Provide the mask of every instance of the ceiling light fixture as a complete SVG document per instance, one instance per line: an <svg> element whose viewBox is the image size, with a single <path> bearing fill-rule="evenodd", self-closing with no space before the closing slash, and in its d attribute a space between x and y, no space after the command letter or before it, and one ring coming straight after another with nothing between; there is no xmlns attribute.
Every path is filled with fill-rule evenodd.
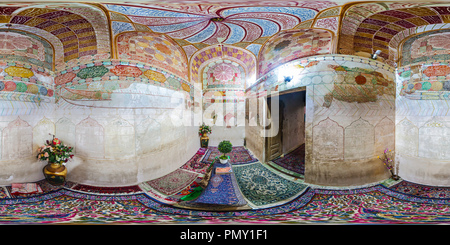
<svg viewBox="0 0 450 245"><path fill-rule="evenodd" d="M381 54L381 50L375 50L377 51L373 54L371 56L372 59L376 60L378 55Z"/></svg>

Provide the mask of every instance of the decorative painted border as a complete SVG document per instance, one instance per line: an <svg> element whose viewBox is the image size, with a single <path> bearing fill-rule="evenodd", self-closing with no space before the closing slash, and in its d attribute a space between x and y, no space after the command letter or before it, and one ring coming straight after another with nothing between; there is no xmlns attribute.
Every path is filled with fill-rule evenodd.
<svg viewBox="0 0 450 245"><path fill-rule="evenodd" d="M281 214L298 210L308 204L316 194L331 195L345 195L362 194L377 191L394 198L406 201L427 204L437 204L450 205L450 198L441 199L435 198L425 198L394 191L381 184L372 186L352 189L342 189L338 190L306 187L304 191L295 199L286 203L276 206L265 208L236 211L209 211L193 210L186 208L175 207L157 200L151 197L146 193L120 194L94 194L86 193L64 188L28 198L6 198L0 199L0 205L4 205L25 204L44 201L57 197L66 195L71 197L91 200L108 201L137 200L147 207L158 212L176 215L205 216L210 217L220 217L259 216Z"/></svg>
<svg viewBox="0 0 450 245"><path fill-rule="evenodd" d="M307 68L316 65L319 61L354 62L369 65L375 70L378 69L382 69L391 73L395 75L395 68L387 64L374 60L358 56L348 55L319 55L315 56L304 58L294 60L284 64L270 71L259 79L252 85L246 89L246 93L251 92L257 93L258 97L266 95L276 91L281 91L298 87L303 86L307 86L311 84L300 84L300 86L291 86L290 88L286 88L286 82L278 79L278 73L279 69L283 67L300 65L304 67L301 76L307 73Z"/></svg>

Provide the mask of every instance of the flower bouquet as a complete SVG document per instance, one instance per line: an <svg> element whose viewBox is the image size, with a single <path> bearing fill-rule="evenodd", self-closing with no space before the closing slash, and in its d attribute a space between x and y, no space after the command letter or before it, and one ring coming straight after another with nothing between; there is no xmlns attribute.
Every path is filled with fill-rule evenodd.
<svg viewBox="0 0 450 245"><path fill-rule="evenodd" d="M56 139L54 135L52 141L47 140L45 145L41 146L38 150L37 158L40 160L47 160L48 164L43 168L43 172L46 179L50 184L55 186L62 185L65 183L67 173L67 169L65 166L69 159L72 159L74 155L72 154L73 148L68 146L64 144L57 138Z"/></svg>
<svg viewBox="0 0 450 245"><path fill-rule="evenodd" d="M61 165L65 165L68 161L68 160L73 158L74 155L72 154L73 148L68 146L64 144L57 138L56 139L53 135L53 140L51 141L47 140L45 145L41 146L38 150L37 158L40 160L48 160L49 163L57 164L61 166Z"/></svg>
<svg viewBox="0 0 450 245"><path fill-rule="evenodd" d="M207 125L204 122L199 128L199 136L203 136L205 134L209 134L213 131L211 131L211 127Z"/></svg>
<svg viewBox="0 0 450 245"><path fill-rule="evenodd" d="M392 179L397 180L399 179L399 176L394 173L393 169L394 167L393 152L387 148L386 148L383 154L384 157L382 158L379 157L381 156L377 156L384 164L390 172L391 174Z"/></svg>

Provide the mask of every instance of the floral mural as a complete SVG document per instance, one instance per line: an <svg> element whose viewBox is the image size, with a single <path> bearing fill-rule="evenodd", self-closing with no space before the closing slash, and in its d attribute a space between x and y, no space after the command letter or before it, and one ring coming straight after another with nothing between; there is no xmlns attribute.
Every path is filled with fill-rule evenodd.
<svg viewBox="0 0 450 245"><path fill-rule="evenodd" d="M118 57L121 59L134 60L148 63L177 75L178 77L188 80L188 75L187 60L186 56L179 45L163 35L151 33L128 32L121 34L117 37L117 41Z"/></svg>
<svg viewBox="0 0 450 245"><path fill-rule="evenodd" d="M232 87L242 88L244 84L245 78L245 74L242 67L236 63L232 62L225 63L219 62L217 63L212 63L213 65L212 67L208 67L204 72L204 76L207 76L203 78L204 84L204 89L219 88L234 88Z"/></svg>
<svg viewBox="0 0 450 245"><path fill-rule="evenodd" d="M259 76L261 76L280 65L295 59L310 56L330 53L332 38L330 32L323 30L318 30L307 29L303 30L281 32L270 39L267 42L261 49L258 56Z"/></svg>
<svg viewBox="0 0 450 245"><path fill-rule="evenodd" d="M402 57L401 64L402 66L420 62L426 62L429 60L448 60L450 57L450 46L448 43L448 39L450 36L449 30L436 30L433 31L417 35L406 40L402 47Z"/></svg>
<svg viewBox="0 0 450 245"><path fill-rule="evenodd" d="M3 59L29 62L43 67L47 69L52 70L54 65L53 56L53 50L50 43L39 37L35 35L28 33L17 31L8 30L2 29L4 30L0 30L0 59Z"/></svg>

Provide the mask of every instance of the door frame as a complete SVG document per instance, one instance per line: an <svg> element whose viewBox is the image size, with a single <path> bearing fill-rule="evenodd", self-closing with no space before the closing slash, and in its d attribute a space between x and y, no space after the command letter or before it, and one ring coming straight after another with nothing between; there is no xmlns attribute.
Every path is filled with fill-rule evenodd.
<svg viewBox="0 0 450 245"><path fill-rule="evenodd" d="M267 163L268 162L283 154L283 132L284 110L284 103L279 103L279 109L280 113L279 118L279 127L278 132L280 139L280 146L281 152L278 156L271 158L271 148L270 150L271 142L271 138L273 137L265 137L264 150L264 157L263 162ZM297 92L306 91L306 86L302 86L304 87L299 87L292 89L273 94L271 93L267 95L265 99L268 116L265 117L264 120L271 120L271 105L269 102L271 98L277 96L279 99L279 96L283 95ZM265 128L266 130L270 128L270 126L269 126ZM305 108L306 106L306 101L305 103ZM306 111L305 114L306 116ZM305 129L306 131L306 126ZM306 133L305 136L306 138Z"/></svg>

